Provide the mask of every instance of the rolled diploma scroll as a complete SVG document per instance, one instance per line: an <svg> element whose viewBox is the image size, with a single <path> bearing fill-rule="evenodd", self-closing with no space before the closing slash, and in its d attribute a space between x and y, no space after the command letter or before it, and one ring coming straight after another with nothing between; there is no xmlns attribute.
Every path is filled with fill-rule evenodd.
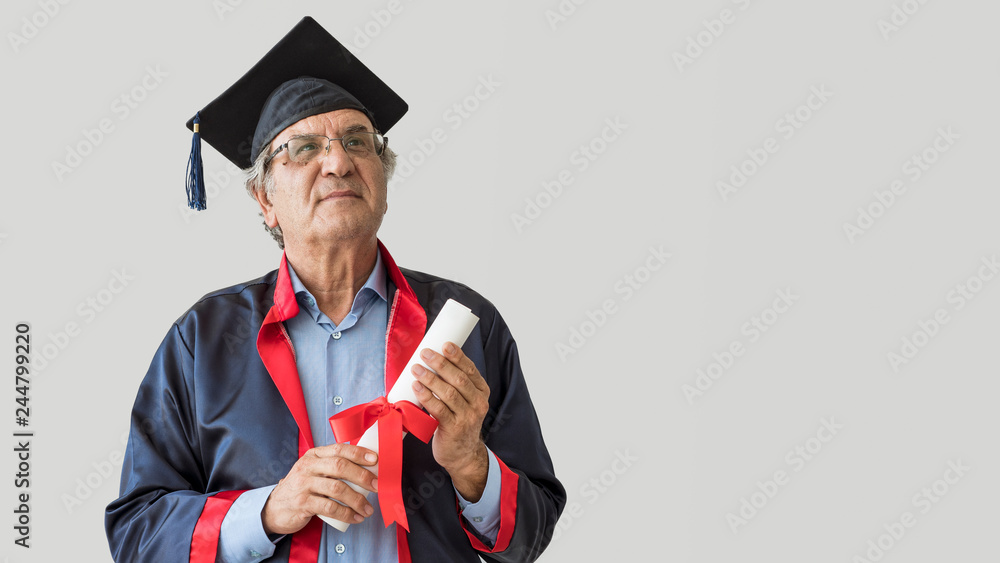
<svg viewBox="0 0 1000 563"><path fill-rule="evenodd" d="M420 358L420 352L427 347L441 354L444 343L451 341L461 348L479 319L469 309L452 299L448 299L436 318L429 328L409 361L387 395L387 399L391 404L401 400L407 400L422 408L424 407L417 398L412 388L415 378L412 373L412 368L416 363L433 372ZM363 434L357 445L378 452L378 424L377 422ZM327 517L319 516L327 523L343 533L351 524ZM355 491L366 496L371 492L353 483L344 481ZM368 469L378 476L378 464Z"/></svg>

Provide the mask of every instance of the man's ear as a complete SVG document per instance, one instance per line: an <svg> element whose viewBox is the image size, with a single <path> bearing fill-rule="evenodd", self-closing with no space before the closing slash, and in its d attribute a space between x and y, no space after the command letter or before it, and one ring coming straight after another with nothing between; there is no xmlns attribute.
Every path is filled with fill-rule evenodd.
<svg viewBox="0 0 1000 563"><path fill-rule="evenodd" d="M265 223L270 228L275 228L277 225L277 219L274 210L273 205L270 201L265 190L261 189L254 192L254 197L257 201L260 207Z"/></svg>

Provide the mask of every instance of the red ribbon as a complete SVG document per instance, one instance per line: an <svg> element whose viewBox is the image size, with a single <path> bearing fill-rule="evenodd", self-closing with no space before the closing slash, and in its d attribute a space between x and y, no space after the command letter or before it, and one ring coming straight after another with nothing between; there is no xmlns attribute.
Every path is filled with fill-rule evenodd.
<svg viewBox="0 0 1000 563"><path fill-rule="evenodd" d="M331 417L330 422L337 442L357 442L369 427L378 422L379 484L378 499L384 522L387 527L395 521L409 532L401 486L402 466L402 442L404 429L426 443L430 440L438 424L436 420L411 402L403 400L390 404L384 395L370 402L350 408Z"/></svg>

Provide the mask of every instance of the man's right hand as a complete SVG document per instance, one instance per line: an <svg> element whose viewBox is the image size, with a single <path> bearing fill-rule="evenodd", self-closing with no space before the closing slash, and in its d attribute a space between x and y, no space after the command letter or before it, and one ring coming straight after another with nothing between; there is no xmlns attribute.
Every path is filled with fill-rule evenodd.
<svg viewBox="0 0 1000 563"><path fill-rule="evenodd" d="M372 514L374 509L364 496L354 491L342 479L360 486L370 491L377 492L377 477L364 466L374 466L377 461L377 454L371 450L348 444L334 444L310 449L294 465L284 479L280 480L267 499L261 514L264 530L269 534L291 534L303 528L315 514L325 516L349 523L359 523Z"/></svg>

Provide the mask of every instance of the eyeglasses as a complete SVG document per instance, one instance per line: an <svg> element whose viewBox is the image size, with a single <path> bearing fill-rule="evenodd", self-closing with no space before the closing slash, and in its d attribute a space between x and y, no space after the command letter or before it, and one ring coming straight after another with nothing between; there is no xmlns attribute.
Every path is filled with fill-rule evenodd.
<svg viewBox="0 0 1000 563"><path fill-rule="evenodd" d="M296 163L305 164L326 156L329 152L332 142L339 140L348 154L362 156L381 155L387 145L387 139L378 133L366 132L347 133L343 138L330 138L323 135L302 135L293 137L273 151L264 163L268 163L283 150L287 149L289 160Z"/></svg>

